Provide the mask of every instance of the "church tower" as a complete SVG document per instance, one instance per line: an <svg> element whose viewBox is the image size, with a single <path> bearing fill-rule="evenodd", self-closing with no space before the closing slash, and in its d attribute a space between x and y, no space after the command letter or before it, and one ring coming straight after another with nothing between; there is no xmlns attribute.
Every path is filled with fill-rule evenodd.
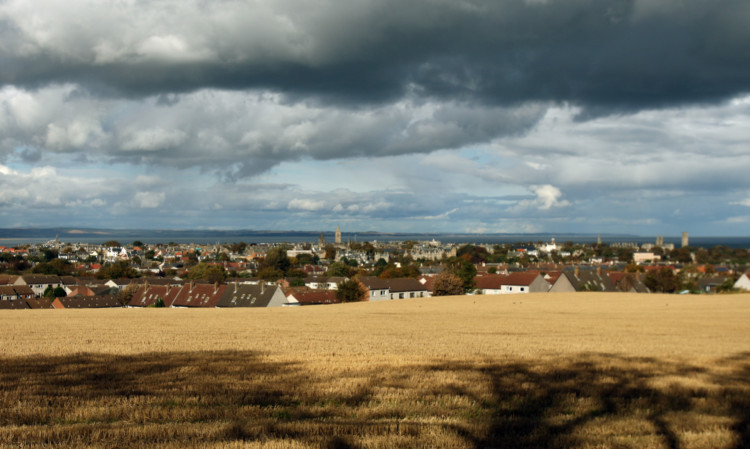
<svg viewBox="0 0 750 449"><path fill-rule="evenodd" d="M335 232L335 244L337 244L337 245L342 243L342 240L340 228L338 225Z"/></svg>

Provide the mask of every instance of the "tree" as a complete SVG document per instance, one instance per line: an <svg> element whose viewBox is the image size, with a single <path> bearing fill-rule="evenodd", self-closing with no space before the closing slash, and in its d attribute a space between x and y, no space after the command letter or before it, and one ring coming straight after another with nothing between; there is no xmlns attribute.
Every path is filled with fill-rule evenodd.
<svg viewBox="0 0 750 449"><path fill-rule="evenodd" d="M448 271L444 271L437 276L434 283L432 295L435 296L439 296L460 295L464 294L464 282L456 275Z"/></svg>
<svg viewBox="0 0 750 449"><path fill-rule="evenodd" d="M363 285L359 281L352 279L343 282L339 284L336 294L336 298L342 303L364 301L367 295L367 291Z"/></svg>
<svg viewBox="0 0 750 449"><path fill-rule="evenodd" d="M244 242L238 242L231 244L229 247L230 252L237 254L243 254L246 248L247 248L247 244Z"/></svg>
<svg viewBox="0 0 750 449"><path fill-rule="evenodd" d="M468 244L461 247L457 250L457 257L461 258L465 258L469 260L473 263L486 262L489 256L488 251L483 247Z"/></svg>
<svg viewBox="0 0 750 449"><path fill-rule="evenodd" d="M63 276L64 275L68 275L72 273L75 267L67 261L62 259L54 259L48 262L41 262L36 265L32 270L33 273L53 275Z"/></svg>
<svg viewBox="0 0 750 449"><path fill-rule="evenodd" d="M117 296L119 302L123 305L127 305L131 300L133 296L139 287L137 284L130 284L120 291Z"/></svg>
<svg viewBox="0 0 750 449"><path fill-rule="evenodd" d="M475 278L477 272L475 265L468 260L463 259L459 259L450 266L452 272L462 280L465 291L471 290L474 286Z"/></svg>
<svg viewBox="0 0 750 449"><path fill-rule="evenodd" d="M143 247L144 245L143 241L137 240L132 243L133 248L134 247Z"/></svg>
<svg viewBox="0 0 750 449"><path fill-rule="evenodd" d="M218 265L208 264L202 262L191 268L188 274L188 279L199 280L205 280L214 283L223 283L226 278L226 272L223 266Z"/></svg>
<svg viewBox="0 0 750 449"><path fill-rule="evenodd" d="M677 276L676 276L671 268L663 267L658 270L652 271L645 276L644 283L650 290L654 292L673 293L678 289L679 285Z"/></svg>
<svg viewBox="0 0 750 449"><path fill-rule="evenodd" d="M342 262L333 262L329 267L326 273L326 276L331 277L351 277L356 272L353 268Z"/></svg>
<svg viewBox="0 0 750 449"><path fill-rule="evenodd" d="M277 269L269 267L265 267L258 271L257 276L258 277L264 280L271 281L275 281L284 278L284 273Z"/></svg>
<svg viewBox="0 0 750 449"><path fill-rule="evenodd" d="M336 254L336 248L332 245L329 244L325 246L325 253L324 258L330 260L335 260Z"/></svg>
<svg viewBox="0 0 750 449"><path fill-rule="evenodd" d="M282 247L275 247L268 251L264 258L263 265L264 268L268 268L280 271L283 277L289 269L291 265L291 262L288 257L286 249Z"/></svg>
<svg viewBox="0 0 750 449"><path fill-rule="evenodd" d="M297 255L296 259L297 261L297 265L301 266L308 265L312 265L317 263L316 259L315 261L316 256L306 253L302 253Z"/></svg>
<svg viewBox="0 0 750 449"><path fill-rule="evenodd" d="M292 278L289 282L289 286L292 287L301 287L305 286L305 282L303 278L295 277L296 278Z"/></svg>
<svg viewBox="0 0 750 449"><path fill-rule="evenodd" d="M737 291L739 291L734 288L735 281L730 277L728 277L723 283L718 286L716 291L719 293L724 293Z"/></svg>
<svg viewBox="0 0 750 449"><path fill-rule="evenodd" d="M99 270L96 276L101 279L135 278L139 277L140 273L129 265L127 261L117 261L111 264L106 265Z"/></svg>
<svg viewBox="0 0 750 449"><path fill-rule="evenodd" d="M103 245L103 246L108 247L120 247L122 246L119 241L111 240L110 241L106 241Z"/></svg>

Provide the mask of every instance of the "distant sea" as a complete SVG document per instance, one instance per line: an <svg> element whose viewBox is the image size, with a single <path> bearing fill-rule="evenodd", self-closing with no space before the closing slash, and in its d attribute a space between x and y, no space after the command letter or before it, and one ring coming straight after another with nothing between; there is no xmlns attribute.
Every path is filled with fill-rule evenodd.
<svg viewBox="0 0 750 449"><path fill-rule="evenodd" d="M290 243L317 242L321 231L265 231L243 230L222 231L214 230L139 230L64 228L9 228L0 230L0 246L11 247L26 244L39 244L57 238L62 242L99 244L111 240L115 240L123 244L129 244L137 240L150 244L172 242L202 244L243 242L250 243ZM578 243L596 243L597 234L543 233L515 234L498 233L492 234L423 233L342 232L342 241L377 242L413 240L420 241L436 240L445 243L463 244L467 243L500 244L506 243L547 242L554 238L557 243L573 242ZM750 248L750 236L733 237L690 236L690 246L711 248L717 245L723 245L735 248ZM604 243L654 243L657 236L643 236L620 234L601 234L601 238ZM673 244L678 248L681 244L681 236L664 236L664 242ZM334 232L323 232L327 242L334 242Z"/></svg>

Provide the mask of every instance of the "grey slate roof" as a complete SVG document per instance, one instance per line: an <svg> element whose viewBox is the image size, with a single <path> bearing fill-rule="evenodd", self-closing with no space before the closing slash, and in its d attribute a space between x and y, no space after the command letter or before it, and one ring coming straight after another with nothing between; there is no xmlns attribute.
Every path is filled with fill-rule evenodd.
<svg viewBox="0 0 750 449"><path fill-rule="evenodd" d="M606 274L602 274L589 270L582 270L577 273L567 271L563 272L563 276L566 276L577 292L586 291L616 292L617 288Z"/></svg>
<svg viewBox="0 0 750 449"><path fill-rule="evenodd" d="M230 284L226 289L217 304L217 307L267 307L271 301L276 291L280 289L278 286L243 284Z"/></svg>

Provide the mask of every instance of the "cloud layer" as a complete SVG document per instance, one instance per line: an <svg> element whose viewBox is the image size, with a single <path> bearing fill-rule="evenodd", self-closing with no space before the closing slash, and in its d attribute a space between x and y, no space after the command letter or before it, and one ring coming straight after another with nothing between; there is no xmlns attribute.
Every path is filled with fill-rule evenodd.
<svg viewBox="0 0 750 449"><path fill-rule="evenodd" d="M314 7L298 0L148 1L126 0L115 2L4 1L0 9L0 226L47 225L51 212L73 225L319 229L339 221L353 227L378 230L636 232L661 234L696 228L705 233L738 233L747 220L750 111L750 30L750 5L744 0L521 0L321 1Z"/></svg>

